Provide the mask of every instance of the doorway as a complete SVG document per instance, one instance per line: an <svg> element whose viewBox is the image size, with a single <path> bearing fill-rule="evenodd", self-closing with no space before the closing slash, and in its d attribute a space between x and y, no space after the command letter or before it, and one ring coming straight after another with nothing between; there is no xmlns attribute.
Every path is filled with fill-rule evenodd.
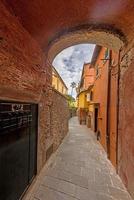
<svg viewBox="0 0 134 200"><path fill-rule="evenodd" d="M98 130L98 108L95 108L95 116L94 121L95 119L94 124L94 131L97 132Z"/></svg>
<svg viewBox="0 0 134 200"><path fill-rule="evenodd" d="M20 199L24 192L27 188L33 179L36 174L37 169L36 164L37 166L37 124L38 108L36 104L27 104L7 102L0 102L0 200L16 200Z"/></svg>

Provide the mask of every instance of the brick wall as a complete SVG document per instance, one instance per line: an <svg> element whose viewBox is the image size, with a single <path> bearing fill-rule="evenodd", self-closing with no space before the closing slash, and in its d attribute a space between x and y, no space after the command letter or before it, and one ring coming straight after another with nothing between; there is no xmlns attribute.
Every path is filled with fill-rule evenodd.
<svg viewBox="0 0 134 200"><path fill-rule="evenodd" d="M53 138L53 143L54 151L58 147L62 140L64 138L68 131L68 127L69 111L68 103L66 98L61 94L55 90L53 88L52 93L52 99L51 116L51 130Z"/></svg>
<svg viewBox="0 0 134 200"><path fill-rule="evenodd" d="M46 160L46 154L45 147L50 136L50 112L49 108L51 103L51 67L45 63L45 56L41 49L35 40L31 36L23 27L19 22L17 18L10 13L4 6L0 1L0 100L18 101L34 103L38 104L39 109L38 124L38 155L37 157L38 163L37 167L39 172L43 166Z"/></svg>
<svg viewBox="0 0 134 200"><path fill-rule="evenodd" d="M32 37L23 27L19 22L17 18L9 12L0 1L0 63L0 100L4 100L26 102L34 103L38 104L39 111L38 116L38 138L37 161L37 168L39 173L46 161L46 154L48 149L53 142L54 151L58 147L68 130L68 110L66 98L56 91L52 91L51 85L52 79L52 69L50 64L46 62L46 58L43 52L38 44Z"/></svg>
<svg viewBox="0 0 134 200"><path fill-rule="evenodd" d="M42 80L44 80L42 71L46 70L44 61L44 57L43 53L38 45L34 40L28 33L20 24L16 18L7 11L0 1L0 72L1 70L0 77L0 94L1 98L20 100L27 101L31 101L31 100L35 102L39 101L41 90L42 84Z"/></svg>

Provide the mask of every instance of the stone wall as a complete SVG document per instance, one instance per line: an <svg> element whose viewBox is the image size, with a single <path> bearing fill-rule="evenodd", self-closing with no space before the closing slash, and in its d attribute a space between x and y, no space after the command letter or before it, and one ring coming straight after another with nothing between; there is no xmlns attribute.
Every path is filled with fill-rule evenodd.
<svg viewBox="0 0 134 200"><path fill-rule="evenodd" d="M69 109L67 99L61 94L57 91L53 89L52 92L52 99L51 116L51 130L53 138L53 149L56 150L63 139L64 138L68 131L68 127L69 113Z"/></svg>

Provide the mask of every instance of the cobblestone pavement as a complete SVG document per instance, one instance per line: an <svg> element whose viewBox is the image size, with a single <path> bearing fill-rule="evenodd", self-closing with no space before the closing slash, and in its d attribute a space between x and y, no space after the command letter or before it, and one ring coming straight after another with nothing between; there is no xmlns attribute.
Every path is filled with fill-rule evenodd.
<svg viewBox="0 0 134 200"><path fill-rule="evenodd" d="M110 162L107 158L105 153L101 145L97 142L95 137L92 131L83 125L79 125L76 117L70 120L70 127L69 132L57 151L53 155L48 162L47 166L43 169L34 186L25 200L131 200L131 199L115 170Z"/></svg>

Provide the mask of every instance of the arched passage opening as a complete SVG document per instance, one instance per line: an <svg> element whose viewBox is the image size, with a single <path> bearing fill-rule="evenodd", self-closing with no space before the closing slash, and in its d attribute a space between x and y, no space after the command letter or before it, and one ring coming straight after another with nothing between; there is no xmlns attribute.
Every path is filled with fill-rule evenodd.
<svg viewBox="0 0 134 200"><path fill-rule="evenodd" d="M67 34L63 34L63 35L55 39L50 45L48 50L47 59L47 64L52 66L52 63L57 54L58 54L64 49L73 45L84 43L96 44L97 46L101 46L105 47L114 52L118 55L116 66L119 66L115 74L117 75L116 80L116 92L115 90L113 81L116 77L112 74L110 79L111 83L110 88L107 89L112 91L108 100L107 98L107 105L105 103L104 107L107 106L106 112L106 128L105 139L103 138L106 141L102 141L103 146L107 152L110 159L113 163L122 179L130 192L133 196L132 187L131 189L132 184L132 180L129 176L129 172L128 168L130 167L132 170L132 165L130 159L132 153L132 149L124 154L126 147L127 143L124 138L124 132L121 127L122 127L125 119L122 118L122 114L124 115L125 110L121 108L124 107L124 103L128 97L124 96L126 91L122 86L127 83L123 76L125 72L124 67L129 67L128 64L132 64L132 56L131 51L129 51L131 44L128 44L125 36L118 29L118 31L111 28L112 32L107 29L95 30L97 29L89 30L91 29L83 30L83 29L75 31L71 31ZM94 114L97 108L98 111L100 105L94 104ZM132 128L130 132L131 136L127 140L131 145L132 132ZM125 166L126 159L129 160L126 171ZM99 120L103 121L101 116L98 116ZM114 134L112 131L116 131L116 137ZM114 65L112 62L111 65L114 69ZM111 95L116 95L116 100L115 98ZM109 135L113 133L113 138ZM110 127L114 126L114 129L114 130ZM112 124L114 120L115 125ZM100 135L96 136L100 138ZM127 58L129 60L127 63ZM111 137L109 140L108 137ZM112 155L109 153L112 152ZM107 136L107 132L109 132L108 134ZM129 90L129 88L126 89ZM124 97L124 99L121 98ZM129 154L129 159L128 157Z"/></svg>

